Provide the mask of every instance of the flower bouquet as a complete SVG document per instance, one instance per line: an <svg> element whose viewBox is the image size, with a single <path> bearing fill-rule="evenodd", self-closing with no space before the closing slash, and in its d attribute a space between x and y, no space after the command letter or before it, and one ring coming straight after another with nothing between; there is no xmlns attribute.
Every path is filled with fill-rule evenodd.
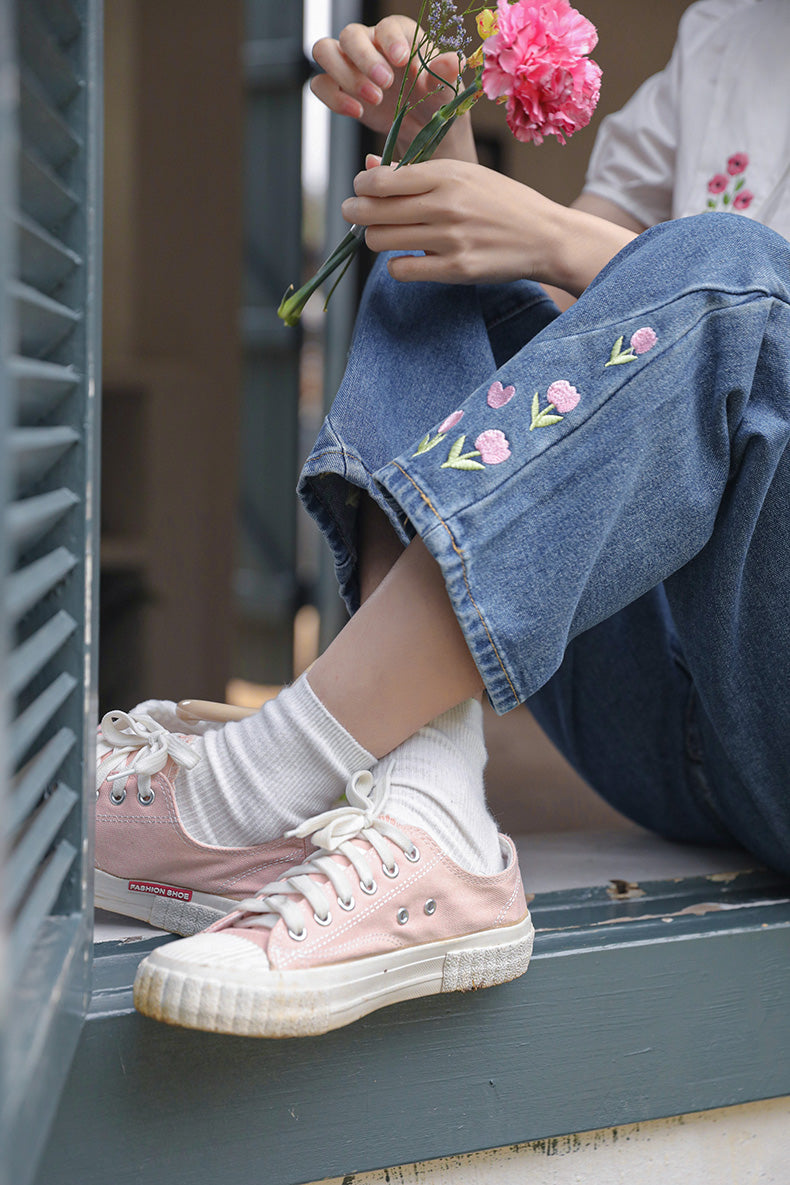
<svg viewBox="0 0 790 1185"><path fill-rule="evenodd" d="M562 145L576 131L588 124L599 98L601 69L588 56L598 41L595 26L565 0L498 0L496 11L472 2L460 7L452 0L422 0L408 59L396 105L393 123L385 143L380 163L391 165L404 116L415 107L414 94L416 81L424 71L437 80L436 90L449 89L452 95L428 120L397 162L398 168L430 159L456 119L471 108L483 95L505 106L508 125L518 141L541 143L546 135L554 135ZM277 312L287 325L296 325L309 298L333 273L341 269L326 299L325 306L364 239L365 227L353 226L312 278L296 292L289 288ZM432 70L432 59L449 51L458 54L458 74L452 85ZM471 56L464 57L467 41L463 18L474 14L481 43ZM464 81L464 72L472 70L471 80Z"/></svg>

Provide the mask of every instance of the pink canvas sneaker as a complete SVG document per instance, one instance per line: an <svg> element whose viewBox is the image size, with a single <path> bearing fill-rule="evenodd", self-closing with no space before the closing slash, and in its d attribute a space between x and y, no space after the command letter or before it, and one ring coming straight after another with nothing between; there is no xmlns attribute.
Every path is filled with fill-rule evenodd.
<svg viewBox="0 0 790 1185"><path fill-rule="evenodd" d="M180 819L173 786L179 767L193 768L199 758L190 746L197 737L172 733L147 715L111 711L103 719L99 735L96 783L96 811L95 906L150 923L154 926L183 935L195 934L226 914L268 880L304 860L313 847L301 837L238 848L217 847L198 842L186 832Z"/></svg>
<svg viewBox="0 0 790 1185"><path fill-rule="evenodd" d="M492 986L520 976L528 967L534 935L512 841L500 836L505 868L493 876L473 875L455 864L427 834L415 828L404 828L380 813L389 786L386 777L375 784L370 772L356 774L346 790L349 805L317 816L289 835L311 837L319 851L269 885L203 934L157 948L140 964L135 984L135 1005L145 1015L165 1022L208 1031L251 1036L286 1037L318 1035L344 1025L382 1006L424 995Z"/></svg>

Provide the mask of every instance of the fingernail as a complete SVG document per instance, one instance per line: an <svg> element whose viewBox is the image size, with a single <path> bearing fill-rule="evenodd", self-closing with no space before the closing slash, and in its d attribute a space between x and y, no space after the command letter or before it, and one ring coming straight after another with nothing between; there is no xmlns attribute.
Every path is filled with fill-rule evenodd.
<svg viewBox="0 0 790 1185"><path fill-rule="evenodd" d="M393 75L390 69L382 63L377 63L370 72L370 78L373 83L382 88L387 87L393 82Z"/></svg>
<svg viewBox="0 0 790 1185"><path fill-rule="evenodd" d="M376 105L382 100L382 93L380 89L370 83L366 82L360 86L359 94L364 98L366 102Z"/></svg>
<svg viewBox="0 0 790 1185"><path fill-rule="evenodd" d="M397 41L391 46L390 55L392 61L397 64L403 64L409 56L409 44L405 41Z"/></svg>

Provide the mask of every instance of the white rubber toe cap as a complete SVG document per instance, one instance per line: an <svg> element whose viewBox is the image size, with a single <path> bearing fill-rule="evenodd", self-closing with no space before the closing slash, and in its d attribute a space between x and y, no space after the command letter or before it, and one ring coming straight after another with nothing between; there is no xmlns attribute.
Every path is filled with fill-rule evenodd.
<svg viewBox="0 0 790 1185"><path fill-rule="evenodd" d="M223 970L235 973L260 972L269 968L269 962L264 951L254 943L236 936L220 933L201 933L160 947L149 956L149 962L164 963L181 972Z"/></svg>

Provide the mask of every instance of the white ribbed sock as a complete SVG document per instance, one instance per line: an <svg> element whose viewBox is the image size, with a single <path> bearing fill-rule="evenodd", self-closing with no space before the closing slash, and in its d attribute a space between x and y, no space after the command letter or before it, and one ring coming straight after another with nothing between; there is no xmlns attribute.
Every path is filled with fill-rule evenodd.
<svg viewBox="0 0 790 1185"><path fill-rule="evenodd" d="M422 827L462 867L476 874L491 875L501 871L503 864L496 823L486 808L483 778L486 755L483 731L483 711L479 700L469 700L436 718L404 742L373 768L373 774L393 761L390 793L383 810L401 823Z"/></svg>
<svg viewBox="0 0 790 1185"><path fill-rule="evenodd" d="M205 728L187 725L175 715L175 705L168 701L147 701L134 710L144 710L173 732L203 732L191 746L203 759L191 770L180 769L175 781L176 800L185 830L194 838L209 845L246 846L281 837L286 830L331 807L343 791L350 776L359 770L371 768L375 760L324 707L303 675L246 720Z"/></svg>

